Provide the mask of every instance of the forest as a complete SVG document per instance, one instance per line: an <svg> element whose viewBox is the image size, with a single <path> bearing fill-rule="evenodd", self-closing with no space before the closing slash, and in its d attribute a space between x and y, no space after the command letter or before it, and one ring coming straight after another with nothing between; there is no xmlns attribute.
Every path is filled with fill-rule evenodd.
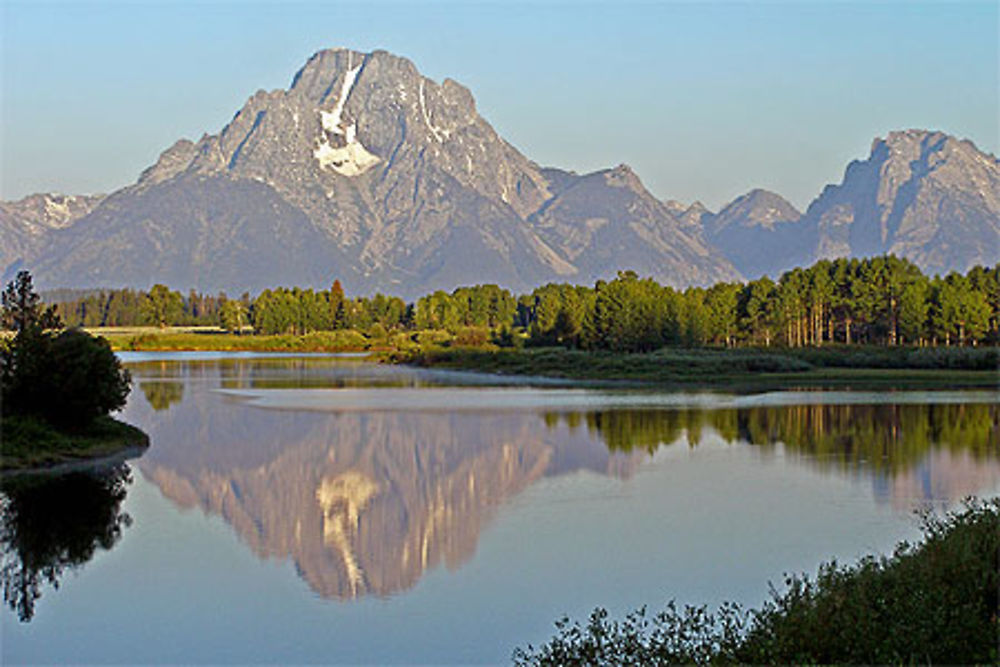
<svg viewBox="0 0 1000 667"><path fill-rule="evenodd" d="M549 283L521 296L495 285L460 287L451 292L437 291L408 304L396 296L348 297L337 280L326 290L281 287L235 298L190 292L186 295L158 284L148 291L127 289L53 292L45 296L68 325L90 327L215 325L233 333L292 334L353 329L375 339L392 333L444 330L470 345L491 341L501 346L526 345L642 353L673 345L731 347L816 347L834 343L844 345L972 346L1000 344L1000 266L971 268L966 274L927 277L912 262L889 255L865 259L820 260L811 266L785 272L777 281L767 278L679 290L626 271L593 286Z"/></svg>

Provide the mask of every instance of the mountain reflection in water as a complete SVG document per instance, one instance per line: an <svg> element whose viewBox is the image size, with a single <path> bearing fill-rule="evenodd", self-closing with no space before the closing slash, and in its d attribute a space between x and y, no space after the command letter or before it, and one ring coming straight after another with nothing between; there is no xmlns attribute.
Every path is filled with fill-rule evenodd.
<svg viewBox="0 0 1000 667"><path fill-rule="evenodd" d="M100 470L68 473L56 476L40 476L5 478L0 485L2 512L0 520L0 549L2 560L0 571L5 602L23 622L31 619L45 583L57 588L66 571L81 567L93 557L98 549L110 550L120 539L123 531L131 522L129 515L120 509L131 480L127 465L121 464Z"/></svg>
<svg viewBox="0 0 1000 667"><path fill-rule="evenodd" d="M544 400L533 409L454 409L466 389L437 387L442 403L434 410L346 410L262 408L233 390L320 392L320 405L335 387L410 388L449 384L456 376L363 364L331 365L329 360L291 359L132 365L139 385L157 388L132 399L125 416L150 433L152 445L137 465L175 504L222 516L259 558L291 558L310 587L322 596L347 600L369 595L386 596L412 588L425 572L441 564L454 570L473 556L479 536L499 506L542 478L583 471L627 479L661 447L696 446L708 439L778 451L826 474L869 476L881 497L891 497L896 479L906 493L925 488L913 480L928 478L936 499L970 494L1000 478L996 403L763 405L737 408L547 409ZM182 391L160 388L156 383L185 383Z"/></svg>

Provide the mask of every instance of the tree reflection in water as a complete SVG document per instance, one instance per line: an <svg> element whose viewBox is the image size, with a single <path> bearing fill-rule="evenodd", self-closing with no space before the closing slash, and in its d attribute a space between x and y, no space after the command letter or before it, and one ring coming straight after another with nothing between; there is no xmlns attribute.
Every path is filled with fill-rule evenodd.
<svg viewBox="0 0 1000 667"><path fill-rule="evenodd" d="M140 388L153 410L158 411L168 410L173 405L180 402L183 398L184 383L175 381L160 381L144 381L139 384Z"/></svg>
<svg viewBox="0 0 1000 667"><path fill-rule="evenodd" d="M120 509L131 481L131 473L125 463L98 471L76 472L61 475L6 479L0 484L2 513L0 521L0 550L2 554L0 569L5 603L25 622L30 621L45 582L57 588L65 571L79 568L92 559L98 548L109 550L118 542L124 529L131 524L131 517Z"/></svg>
<svg viewBox="0 0 1000 667"><path fill-rule="evenodd" d="M743 442L768 448L781 442L786 449L811 457L820 467L843 470L860 469L893 474L908 471L932 451L942 449L954 452L966 452L978 459L1000 459L1000 405L985 403L955 404L816 404L729 409L633 410L598 411L586 413L583 420L591 433L599 437L611 451L645 450L650 453L684 438L689 446L698 446L706 426L728 443ZM550 427L562 420L573 429L581 422L578 413L549 414L544 419Z"/></svg>

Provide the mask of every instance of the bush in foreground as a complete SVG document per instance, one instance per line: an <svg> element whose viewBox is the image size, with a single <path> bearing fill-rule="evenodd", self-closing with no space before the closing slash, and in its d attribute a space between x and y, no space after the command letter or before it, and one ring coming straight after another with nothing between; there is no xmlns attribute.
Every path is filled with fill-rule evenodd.
<svg viewBox="0 0 1000 667"><path fill-rule="evenodd" d="M705 607L688 607L679 612L672 601L663 612L650 617L643 608L618 621L609 618L605 609L594 610L585 626L564 618L556 624L558 634L542 647L516 648L513 658L518 665L593 665L701 663L849 663L853 664L924 663L997 663L1000 637L998 594L1000 587L1000 498L985 502L966 501L965 508L941 518L925 517L923 541L915 545L901 543L890 557L867 557L851 567L832 562L822 565L816 578L788 576L785 592L772 591L772 598L759 609L746 611L728 602L713 614Z"/></svg>

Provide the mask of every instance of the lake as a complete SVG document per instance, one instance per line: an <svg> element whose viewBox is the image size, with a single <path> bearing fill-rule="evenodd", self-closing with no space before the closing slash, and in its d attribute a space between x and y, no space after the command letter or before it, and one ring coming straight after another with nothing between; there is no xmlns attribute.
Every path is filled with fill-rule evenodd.
<svg viewBox="0 0 1000 667"><path fill-rule="evenodd" d="M2 662L78 663L394 663L505 662L516 645L544 642L562 614L581 619L599 605L618 615L645 604L655 610L672 598L681 603L762 602L786 572L812 571L830 557L849 561L921 535L915 510L953 508L964 496L1000 494L1000 391L905 392L797 391L744 394L581 388L559 383L387 366L336 356L190 353L122 353L135 382L122 418L148 432L152 446L138 458L97 474L71 474L35 482L4 482Z"/></svg>

